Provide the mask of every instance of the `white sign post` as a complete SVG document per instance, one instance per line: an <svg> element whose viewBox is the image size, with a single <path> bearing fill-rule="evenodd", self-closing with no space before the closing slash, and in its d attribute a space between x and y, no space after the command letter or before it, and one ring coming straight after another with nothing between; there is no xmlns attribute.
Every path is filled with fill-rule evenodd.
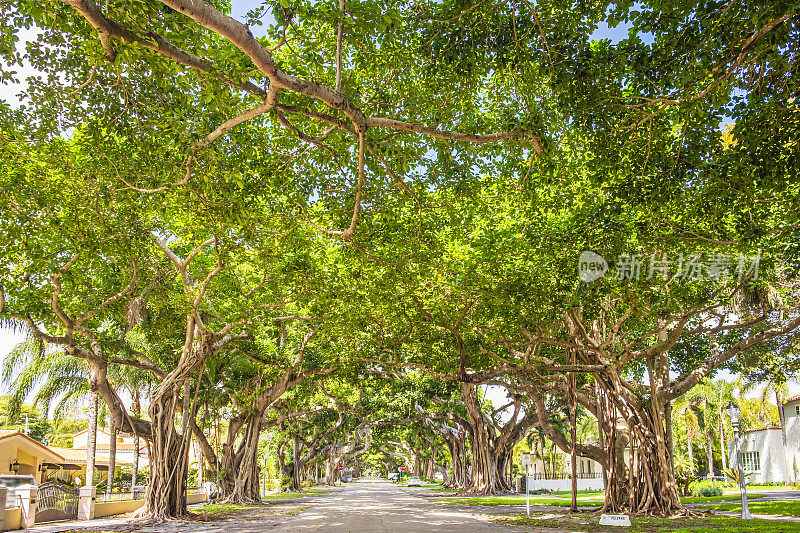
<svg viewBox="0 0 800 533"><path fill-rule="evenodd" d="M526 489L526 507L527 517L530 518L530 477L531 453L521 453L521 464L525 467L526 471L525 481Z"/></svg>
<svg viewBox="0 0 800 533"><path fill-rule="evenodd" d="M631 523L629 515L624 515L602 514L599 524L603 525L625 527L631 527Z"/></svg>
<svg viewBox="0 0 800 533"><path fill-rule="evenodd" d="M527 517L530 518L530 492L529 488L530 482L529 467L527 467L526 470L526 503Z"/></svg>

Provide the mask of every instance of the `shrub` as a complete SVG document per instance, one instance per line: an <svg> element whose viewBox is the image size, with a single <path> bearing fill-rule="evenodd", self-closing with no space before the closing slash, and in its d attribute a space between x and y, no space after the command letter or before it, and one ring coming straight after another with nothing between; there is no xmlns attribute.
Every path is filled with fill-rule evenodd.
<svg viewBox="0 0 800 533"><path fill-rule="evenodd" d="M702 487L699 492L699 496L706 497L723 496L723 490L719 487Z"/></svg>
<svg viewBox="0 0 800 533"><path fill-rule="evenodd" d="M690 491L693 496L701 496L705 497L716 496L721 496L723 492L721 488L717 486L717 483L712 483L712 481L706 479L704 480L693 481L690 485Z"/></svg>

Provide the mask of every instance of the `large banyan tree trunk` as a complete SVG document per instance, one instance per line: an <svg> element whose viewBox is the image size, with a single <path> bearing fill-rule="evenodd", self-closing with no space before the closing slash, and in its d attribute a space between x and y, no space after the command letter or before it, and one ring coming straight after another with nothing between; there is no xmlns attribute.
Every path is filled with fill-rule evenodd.
<svg viewBox="0 0 800 533"><path fill-rule="evenodd" d="M302 491L301 477L300 446L301 446L299 436L300 435L294 434L292 440L292 462L290 467L291 481L289 488L290 491L295 492Z"/></svg>
<svg viewBox="0 0 800 533"><path fill-rule="evenodd" d="M597 375L598 383L608 404L604 432L608 434L605 442L611 468L606 494L605 510L611 512L625 512L644 515L669 516L689 513L681 503L674 473L674 463L668 440L666 425L669 421L670 411L669 400L664 400L660 394L662 384L654 370L653 360L647 360L650 377L650 398L643 398L627 387L614 370ZM626 422L628 435L610 421L621 415ZM620 448L624 449L626 443L628 447L628 469L620 461Z"/></svg>
<svg viewBox="0 0 800 533"><path fill-rule="evenodd" d="M187 512L185 491L188 466L184 451L184 436L179 435L174 427L175 411L175 399L170 395L162 394L151 400L149 412L152 422L149 483L146 491L144 511L144 515L161 520L184 516Z"/></svg>
<svg viewBox="0 0 800 533"><path fill-rule="evenodd" d="M635 463L631 475L629 512L637 514L648 514L666 516L685 512L685 508L681 504L671 462L668 458L666 443L663 438L663 430L658 421L653 419L652 413L646 412L635 414L635 421L632 425L631 432L633 437L631 445L634 450Z"/></svg>
<svg viewBox="0 0 800 533"><path fill-rule="evenodd" d="M190 420L194 418L196 409L189 386L191 376L213 352L214 334L201 332L199 340L195 343L193 324L190 319L186 342L181 358L173 371L168 374L150 398L149 414L151 421L150 462L149 483L145 496L145 504L142 509L143 515L159 520L185 517L188 513L186 498L186 486L188 470L188 454L191 437ZM183 425L182 432L178 433L176 426L177 406L182 403L183 408L182 417Z"/></svg>
<svg viewBox="0 0 800 533"><path fill-rule="evenodd" d="M232 490L225 501L242 504L260 502L260 484L258 453L258 443L261 431L262 413L253 413L248 416L242 441L234 461L235 478Z"/></svg>
<svg viewBox="0 0 800 533"><path fill-rule="evenodd" d="M219 462L219 492L222 499L233 502L231 498L235 490L236 482L236 477L238 473L238 462L241 446L237 447L236 444L240 431L245 424L246 417L242 415L236 415L229 420L227 435L226 440L222 445L218 459L213 449L208 445L203 446L207 458L210 464L216 464L217 459ZM199 430L195 430L196 439L202 444L205 438Z"/></svg>
<svg viewBox="0 0 800 533"><path fill-rule="evenodd" d="M467 431L459 425L455 428L445 424L437 427L444 439L451 459L451 476L445 476L444 487L460 490L465 488L468 483L468 460L466 446Z"/></svg>
<svg viewBox="0 0 800 533"><path fill-rule="evenodd" d="M461 437L448 442L448 447L451 457L451 466L452 476L449 483L449 487L455 489L462 489L466 487L469 482L469 464L466 447L466 431Z"/></svg>
<svg viewBox="0 0 800 533"><path fill-rule="evenodd" d="M536 418L534 414L529 412L520 418L521 405L518 397L513 403L514 412L510 420L501 427L498 426L481 411L476 384L464 383L462 387L462 399L466 407L470 426L472 457L472 475L466 492L481 494L495 494L511 491L511 482L507 473L513 453L514 446L526 435L528 430L534 425Z"/></svg>
<svg viewBox="0 0 800 533"><path fill-rule="evenodd" d="M466 407L471 428L472 474L467 492L487 495L501 493L509 489L503 485L498 469L497 458L495 452L492 432L493 428L488 426L480 409L477 393L477 386L466 382L462 387L462 398Z"/></svg>
<svg viewBox="0 0 800 533"><path fill-rule="evenodd" d="M335 485L336 479L336 472L337 474L336 466L332 457L329 454L325 462L325 484L330 485Z"/></svg>

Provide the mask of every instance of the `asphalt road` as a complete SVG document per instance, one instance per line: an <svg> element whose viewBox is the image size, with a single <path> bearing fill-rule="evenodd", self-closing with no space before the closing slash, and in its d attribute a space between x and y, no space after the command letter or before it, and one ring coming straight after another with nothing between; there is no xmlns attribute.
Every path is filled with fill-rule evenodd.
<svg viewBox="0 0 800 533"><path fill-rule="evenodd" d="M325 498L272 531L284 533L307 532L356 533L381 532L426 533L449 532L457 531L461 533L511 531L508 527L483 521L466 512L460 512L445 505L438 505L415 495L412 489L408 489L383 480L377 480L373 483L367 478L350 484L339 494Z"/></svg>

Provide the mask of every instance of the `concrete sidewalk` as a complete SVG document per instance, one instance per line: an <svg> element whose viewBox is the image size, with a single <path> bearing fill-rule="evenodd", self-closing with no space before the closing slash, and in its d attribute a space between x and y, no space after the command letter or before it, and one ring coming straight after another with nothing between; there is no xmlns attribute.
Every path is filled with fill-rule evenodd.
<svg viewBox="0 0 800 533"><path fill-rule="evenodd" d="M130 517L113 517L109 518L104 518L89 520L77 521L79 520L48 523L35 526L31 528L18 530L16 531L28 531L32 533L60 533L65 531L82 530L103 530L109 528L122 526L134 520ZM187 506L191 509L200 508L208 504L204 503Z"/></svg>

